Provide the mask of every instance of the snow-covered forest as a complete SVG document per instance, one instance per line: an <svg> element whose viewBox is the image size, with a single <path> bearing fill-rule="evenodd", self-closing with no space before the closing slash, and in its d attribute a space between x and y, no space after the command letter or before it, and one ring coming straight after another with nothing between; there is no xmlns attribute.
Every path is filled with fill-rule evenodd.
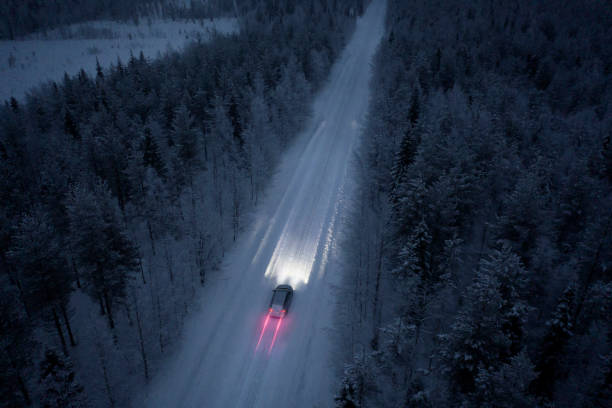
<svg viewBox="0 0 612 408"><path fill-rule="evenodd" d="M102 21L136 26L144 21L182 19L200 27L218 17L232 19L237 28L203 37L179 32L193 42L154 58L141 52L107 66L107 61L31 88L24 97L0 101L0 407L232 406L264 406L272 401L310 407L330 396L327 406L345 407L611 407L612 403L612 11L608 1L375 0L5 0L0 3L0 41L106 33ZM291 313L281 331L281 317L265 335L270 285L293 283ZM14 66L16 56L35 54L23 50L1 57Z"/></svg>
<svg viewBox="0 0 612 408"><path fill-rule="evenodd" d="M343 247L346 269L345 308L347 364L337 403L339 407L609 407L612 403L612 91L612 9L605 1L461 1L389 0L386 32L377 56L369 118L355 162L358 191Z"/></svg>
<svg viewBox="0 0 612 408"><path fill-rule="evenodd" d="M200 290L248 221L248 212L258 202L280 156L309 115L311 96L322 86L332 64L353 30L354 20L363 8L360 0L326 1L233 1L240 14L240 33L216 37L208 43L194 42L183 51L152 61L136 56L90 76L86 72L44 85L30 92L24 102L11 99L0 107L0 388L1 406L126 406L137 387L151 379L164 357L171 353ZM24 23L22 31L33 28Z"/></svg>

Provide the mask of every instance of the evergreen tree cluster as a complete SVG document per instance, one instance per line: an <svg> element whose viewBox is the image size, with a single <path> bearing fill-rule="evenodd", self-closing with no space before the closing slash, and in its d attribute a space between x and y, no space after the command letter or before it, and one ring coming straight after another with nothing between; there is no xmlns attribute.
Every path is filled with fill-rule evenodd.
<svg viewBox="0 0 612 408"><path fill-rule="evenodd" d="M312 93L320 87L354 24L354 11L363 7L361 0L240 2L242 12L240 33L216 37L207 43L195 42L180 53L170 53L153 62L136 55L105 70L99 67L93 78L84 72L31 90L24 102L11 99L0 110L0 406L126 406L136 387L149 380L178 337L198 292L246 223L244 214L258 202L281 154L308 117Z"/></svg>
<svg viewBox="0 0 612 408"><path fill-rule="evenodd" d="M575 2L407 1L389 1L387 31L377 55L368 123L356 162L358 186L345 244L348 294L345 314L350 317L349 361L336 405L346 407L418 406L509 407L600 407L612 405L611 361L612 227L612 49L612 10L604 2L585 0Z"/></svg>

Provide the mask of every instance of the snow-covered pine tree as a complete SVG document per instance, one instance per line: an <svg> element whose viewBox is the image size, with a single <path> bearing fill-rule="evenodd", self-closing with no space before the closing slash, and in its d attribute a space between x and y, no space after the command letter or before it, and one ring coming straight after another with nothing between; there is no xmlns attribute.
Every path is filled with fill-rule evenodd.
<svg viewBox="0 0 612 408"><path fill-rule="evenodd" d="M94 302L99 302L101 309L107 316L110 329L115 328L113 304L124 299L127 282L137 270L137 249L129 239L121 222L116 200L112 197L106 184L98 180L90 189L83 185L78 185L73 188L69 197L67 207L70 220L70 238L76 261L84 278L86 291Z"/></svg>
<svg viewBox="0 0 612 408"><path fill-rule="evenodd" d="M535 367L531 361L526 350L523 350L509 359L511 360L507 363L503 363L497 370L488 370L484 368L479 369L476 379L476 390L471 402L475 406L497 408L533 407L537 405L534 397L530 394L529 387L531 383L536 377Z"/></svg>
<svg viewBox="0 0 612 408"><path fill-rule="evenodd" d="M37 345L32 334L32 326L21 304L21 300L17 288L9 283L8 277L3 274L0 279L0 390L2 397L0 401L0 406L9 408L30 405L34 397L32 390L35 386L28 380L33 377L32 368L32 356L31 352Z"/></svg>
<svg viewBox="0 0 612 408"><path fill-rule="evenodd" d="M453 390L466 395L476 391L476 380L481 370L493 371L501 364L506 362L520 350L522 330L528 308L522 296L525 292L527 281L526 272L517 256L505 245L501 250L494 250L489 258L482 260L473 282L467 289L465 303L451 327L451 332L442 336L443 342L440 352L442 370L447 374Z"/></svg>
<svg viewBox="0 0 612 408"><path fill-rule="evenodd" d="M83 387L76 381L76 374L69 358L59 356L52 348L45 351L44 358L40 364L40 372L41 394L40 403L43 408L84 408L89 406L89 405L83 393Z"/></svg>
<svg viewBox="0 0 612 408"><path fill-rule="evenodd" d="M8 252L9 259L13 267L17 270L25 304L29 313L41 318L56 331L64 353L68 354L67 344L69 340L73 347L75 342L70 323L68 308L69 298L72 291L72 278L70 269L63 251L63 243L59 234L47 213L40 207L35 207L30 213L22 218L14 235L11 247Z"/></svg>
<svg viewBox="0 0 612 408"><path fill-rule="evenodd" d="M539 351L536 366L537 376L531 384L531 389L535 394L545 398L551 399L553 396L555 383L558 377L562 375L559 371L559 362L569 339L574 335L573 319L576 297L576 291L575 284L570 283L559 298L557 305L550 319L546 322L547 328L547 333L542 340Z"/></svg>

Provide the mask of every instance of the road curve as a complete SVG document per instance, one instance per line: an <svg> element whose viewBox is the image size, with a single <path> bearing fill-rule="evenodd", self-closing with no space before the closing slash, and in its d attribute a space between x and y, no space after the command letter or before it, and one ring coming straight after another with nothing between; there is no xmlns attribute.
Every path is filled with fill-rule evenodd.
<svg viewBox="0 0 612 408"><path fill-rule="evenodd" d="M334 370L330 363L332 348L328 331L332 329L334 302L332 290L339 277L327 263L328 254L337 232L337 215L342 205L350 158L367 110L372 57L384 31L385 0L373 0L363 16L358 19L355 32L333 67L327 84L315 99L312 119L306 130L296 138L296 142L286 153L266 197L253 215L252 225L228 254L219 277L211 281L203 291L201 307L190 319L177 352L154 379L134 406L162 407L326 407L331 405L337 387ZM290 283L296 290L289 314L278 327L278 320L271 320L261 335L272 288L281 283ZM273 339L277 325L277 338Z"/></svg>

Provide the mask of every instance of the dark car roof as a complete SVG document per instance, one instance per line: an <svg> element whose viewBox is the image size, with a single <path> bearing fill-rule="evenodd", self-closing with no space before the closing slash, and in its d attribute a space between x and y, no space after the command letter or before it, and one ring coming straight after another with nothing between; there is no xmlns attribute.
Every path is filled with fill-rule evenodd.
<svg viewBox="0 0 612 408"><path fill-rule="evenodd" d="M271 302L271 305L275 305L279 306L284 307L285 303L287 299L290 294L290 292L286 290L274 290L273 295Z"/></svg>
<svg viewBox="0 0 612 408"><path fill-rule="evenodd" d="M293 290L291 286L283 284L284 285L279 285L273 290L278 291L284 290L282 291L288 291L292 292Z"/></svg>

